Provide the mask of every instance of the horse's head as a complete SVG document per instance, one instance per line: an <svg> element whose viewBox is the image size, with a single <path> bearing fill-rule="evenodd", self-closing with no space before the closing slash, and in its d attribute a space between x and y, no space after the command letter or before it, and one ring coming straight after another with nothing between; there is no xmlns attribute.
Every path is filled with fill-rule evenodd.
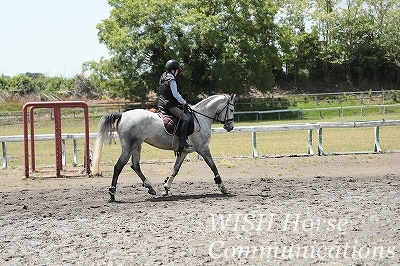
<svg viewBox="0 0 400 266"><path fill-rule="evenodd" d="M215 120L220 122L224 125L224 129L228 131L229 133L234 127L234 99L236 95L232 94L231 96L226 96L226 101L220 104L218 108L217 107L217 112L215 116Z"/></svg>

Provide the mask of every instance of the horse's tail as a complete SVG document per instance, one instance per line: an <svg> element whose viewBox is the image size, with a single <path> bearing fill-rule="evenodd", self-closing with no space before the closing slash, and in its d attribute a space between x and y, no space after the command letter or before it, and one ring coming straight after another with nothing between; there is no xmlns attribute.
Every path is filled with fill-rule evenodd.
<svg viewBox="0 0 400 266"><path fill-rule="evenodd" d="M93 176L97 175L101 175L100 164L102 151L104 146L104 142L112 136L112 132L116 130L118 122L122 115L121 113L112 112L114 113L109 113L101 117L98 127L97 136L95 143L92 161L92 174Z"/></svg>

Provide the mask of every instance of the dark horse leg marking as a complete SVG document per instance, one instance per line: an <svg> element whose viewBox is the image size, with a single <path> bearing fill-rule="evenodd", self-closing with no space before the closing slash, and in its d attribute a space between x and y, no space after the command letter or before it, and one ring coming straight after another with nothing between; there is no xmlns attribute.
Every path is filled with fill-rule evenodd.
<svg viewBox="0 0 400 266"><path fill-rule="evenodd" d="M217 168L212 158L211 153L208 147L205 147L202 151L198 151L198 152L203 158L214 174L214 180L215 182L218 186L222 194L229 194L228 190L225 187L220 176Z"/></svg>
<svg viewBox="0 0 400 266"><path fill-rule="evenodd" d="M113 178L112 179L111 185L109 189L109 193L110 197L109 202L114 202L116 201L115 198L116 189L118 178L123 168L126 164L128 161L131 154L130 150L129 149L125 150L123 149L121 154L117 162L114 166Z"/></svg>
<svg viewBox="0 0 400 266"><path fill-rule="evenodd" d="M134 143L121 143L122 147L122 151L120 156L117 162L114 167L113 179L111 185L109 189L109 193L110 197L109 202L114 202L116 201L115 197L118 178L123 168L128 162L130 156L132 156L132 162L131 167L141 179L144 187L148 188L148 192L153 195L156 194L155 190L153 189L151 184L146 178L141 171L139 163L140 159L141 145L135 147Z"/></svg>
<svg viewBox="0 0 400 266"><path fill-rule="evenodd" d="M198 151L199 155L201 155L214 174L214 180L215 182L218 186L222 194L229 194L228 190L225 187L220 176L217 168L212 158L211 153L208 147L203 147L202 149ZM163 196L167 196L170 195L170 188L173 181L175 177L178 173L183 162L187 154L188 153L182 153L181 156L177 156L171 176L167 177L165 181L164 182L164 186L165 192L164 190Z"/></svg>

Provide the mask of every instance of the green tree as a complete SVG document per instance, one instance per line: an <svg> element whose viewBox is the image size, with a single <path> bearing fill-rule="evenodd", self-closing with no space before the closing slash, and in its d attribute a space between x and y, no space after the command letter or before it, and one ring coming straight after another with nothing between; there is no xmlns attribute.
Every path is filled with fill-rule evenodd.
<svg viewBox="0 0 400 266"><path fill-rule="evenodd" d="M396 85L400 85L400 16L398 15L400 12L400 4L398 1L394 1L395 3L392 9L388 11L387 15L387 19L383 30L382 39L382 46L385 47L385 55L390 65L393 70L393 79ZM386 75L386 77L390 78L390 75Z"/></svg>
<svg viewBox="0 0 400 266"><path fill-rule="evenodd" d="M84 75L80 74L81 75L76 75L73 80L74 80L74 88L72 92L75 99L76 98L82 98L83 96L90 99L97 98L98 98L98 92L94 85L94 83L90 79L85 77Z"/></svg>
<svg viewBox="0 0 400 266"><path fill-rule="evenodd" d="M391 72L397 72L398 75L399 69L397 65L397 71L395 70L396 66L392 63L399 59L399 54L393 51L399 50L399 44L400 34L398 30L399 28L399 20L398 16L400 9L400 4L398 0L364 0L367 4L366 12L373 20L373 29L374 35L373 42L375 50L374 54L368 58L371 63L370 67L372 68L374 81L380 80L387 82L391 76ZM392 41L397 39L397 41ZM398 76L397 80L398 83Z"/></svg>
<svg viewBox="0 0 400 266"><path fill-rule="evenodd" d="M396 19L393 15L398 10L399 2L394 0L351 0L347 1L327 0L315 0L316 8L313 17L319 27L319 33L324 47L320 57L324 63L325 77L328 80L339 82L345 81L351 84L355 83L361 85L366 84L370 85L389 81L388 77L394 72L398 73L398 71L393 63L396 60L392 56L396 54L388 51L397 46L393 40L392 36L398 36L392 26Z"/></svg>
<svg viewBox="0 0 400 266"><path fill-rule="evenodd" d="M67 87L65 83L66 83L66 79L61 77L50 77L48 78L47 78L44 91L49 92L56 92L62 90L66 90L71 89Z"/></svg>
<svg viewBox="0 0 400 266"><path fill-rule="evenodd" d="M321 52L321 45L316 27L310 25L310 14L312 6L310 1L306 0L287 0L283 1L279 1L278 25L281 27L280 42L281 52L286 76L292 78L295 85L297 84L298 76L301 73L303 78L315 77L319 76L319 67L320 63L319 56Z"/></svg>
<svg viewBox="0 0 400 266"><path fill-rule="evenodd" d="M338 0L315 0L313 3L314 11L311 15L318 29L320 39L321 39L322 50L321 51L320 57L323 63L324 79L329 81L331 73L330 70L331 64L335 59L335 54L338 52L333 44L335 40L332 35L332 33L335 23L337 20L336 15L335 8L340 1Z"/></svg>
<svg viewBox="0 0 400 266"><path fill-rule="evenodd" d="M6 90L8 86L7 87L8 81L8 77L1 75L0 76L0 90Z"/></svg>
<svg viewBox="0 0 400 266"><path fill-rule="evenodd" d="M221 92L230 92L243 93L253 87L262 91L269 90L274 83L273 70L281 67L278 55L277 41L278 29L274 23L277 7L271 1L247 0L199 0L195 1L189 0L109 0L112 10L109 17L98 25L100 42L105 44L110 51L111 58L97 62L89 62L85 65L86 69L92 71L91 79L107 85L101 85L104 89L116 85L113 93L117 96L133 99L145 99L149 91L156 91L159 77L163 71L165 62L173 57L183 64L180 80L181 85L190 98L194 99L200 94L209 94Z"/></svg>
<svg viewBox="0 0 400 266"><path fill-rule="evenodd" d="M337 9L335 11L335 22L333 25L331 32L331 37L332 41L328 49L330 52L330 63L332 71L336 77L345 77L345 81L352 83L354 78L360 82L363 78L365 65L361 62L370 51L372 46L371 39L373 32L372 28L373 22L370 17L365 12L363 5L364 0L355 0L353 1L347 1L345 8Z"/></svg>
<svg viewBox="0 0 400 266"><path fill-rule="evenodd" d="M36 89L33 78L27 76L23 74L19 74L21 75L14 76L8 79L8 90L11 91L17 92L22 95L35 92Z"/></svg>

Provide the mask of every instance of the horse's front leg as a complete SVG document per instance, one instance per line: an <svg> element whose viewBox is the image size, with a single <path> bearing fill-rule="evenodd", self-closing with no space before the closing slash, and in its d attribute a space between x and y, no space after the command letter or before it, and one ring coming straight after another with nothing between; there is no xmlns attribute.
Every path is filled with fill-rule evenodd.
<svg viewBox="0 0 400 266"><path fill-rule="evenodd" d="M142 181L142 186L148 189L148 193L152 195L156 195L156 192L153 188L151 182L147 180L147 179L144 175L141 170L140 163L139 164L140 161L141 145L136 149L135 149L132 155L132 160L131 167L140 178Z"/></svg>
<svg viewBox="0 0 400 266"><path fill-rule="evenodd" d="M229 194L229 192L225 187L220 176L217 168L212 158L211 153L208 147L204 147L204 149L200 151L198 151L199 155L201 155L214 174L214 180L217 185L219 188L222 194Z"/></svg>
<svg viewBox="0 0 400 266"><path fill-rule="evenodd" d="M181 156L177 156L171 176L167 177L165 181L164 182L164 188L165 190L163 194L161 195L166 196L171 195L170 189L175 176L177 175L183 162L186 157L187 153L183 151L182 152L180 155Z"/></svg>

